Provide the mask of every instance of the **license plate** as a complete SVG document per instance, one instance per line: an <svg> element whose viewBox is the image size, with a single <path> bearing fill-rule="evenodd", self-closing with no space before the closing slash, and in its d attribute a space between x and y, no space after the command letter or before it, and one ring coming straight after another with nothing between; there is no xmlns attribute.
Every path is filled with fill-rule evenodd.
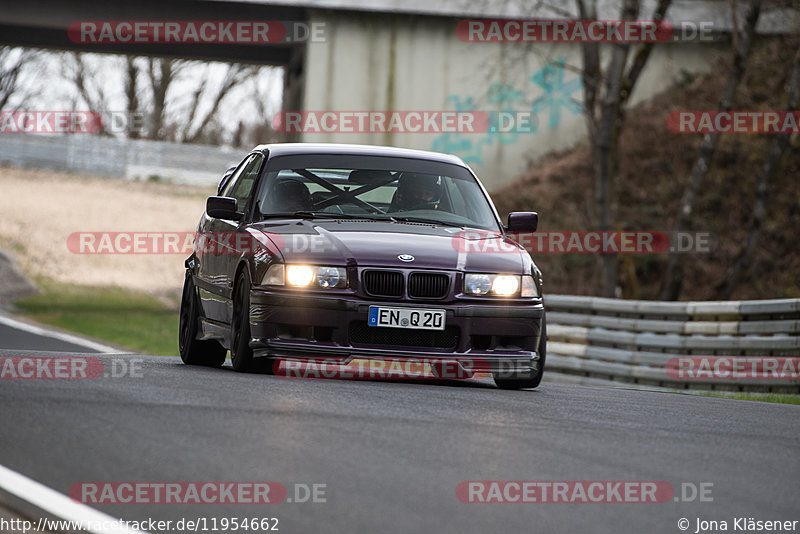
<svg viewBox="0 0 800 534"><path fill-rule="evenodd" d="M395 308L379 306L370 306L369 311L368 326L429 330L445 330L445 310L409 308Z"/></svg>

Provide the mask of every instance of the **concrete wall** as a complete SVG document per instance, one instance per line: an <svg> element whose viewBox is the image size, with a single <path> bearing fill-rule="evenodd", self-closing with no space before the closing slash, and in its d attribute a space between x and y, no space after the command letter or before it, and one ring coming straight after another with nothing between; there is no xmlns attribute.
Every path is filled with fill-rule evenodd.
<svg viewBox="0 0 800 534"><path fill-rule="evenodd" d="M326 11L313 11L310 20L326 22L328 42L308 44L306 51L303 109L307 111L337 110L342 111L446 110L531 111L537 121L532 133L412 134L371 133L302 134L301 141L383 144L453 153L461 157L472 167L490 189L511 181L526 169L527 164L552 151L566 149L584 141L587 134L581 113L582 87L579 77L581 50L579 43L534 44L461 42L454 31L459 19ZM701 73L709 71L719 48L716 44L658 44L635 91L633 104L666 89L686 72Z"/></svg>

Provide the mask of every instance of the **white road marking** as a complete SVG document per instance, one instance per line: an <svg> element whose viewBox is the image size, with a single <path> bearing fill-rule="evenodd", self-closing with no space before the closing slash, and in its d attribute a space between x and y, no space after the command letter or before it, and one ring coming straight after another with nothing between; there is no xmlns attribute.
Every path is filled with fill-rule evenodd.
<svg viewBox="0 0 800 534"><path fill-rule="evenodd" d="M42 484L0 465L0 488L46 512L63 520L84 524L84 531L96 534L148 534L141 531L131 530L119 524L119 520L73 500L66 496ZM97 526L101 528L85 528Z"/></svg>
<svg viewBox="0 0 800 534"><path fill-rule="evenodd" d="M102 353L113 354L119 354L124 353L124 351L99 343L68 334L59 332L52 331L2 315L0 315L0 324L38 335L52 338L88 348Z"/></svg>

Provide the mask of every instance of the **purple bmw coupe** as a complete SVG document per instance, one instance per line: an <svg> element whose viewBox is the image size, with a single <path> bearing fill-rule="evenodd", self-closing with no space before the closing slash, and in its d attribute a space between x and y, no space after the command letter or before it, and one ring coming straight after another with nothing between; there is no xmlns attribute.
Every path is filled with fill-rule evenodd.
<svg viewBox="0 0 800 534"><path fill-rule="evenodd" d="M275 362L326 362L347 365L355 361L420 361L446 364L459 370L459 377L490 372L499 387L513 389L538 387L544 372L546 340L541 274L528 253L511 236L515 233L536 231L538 216L533 212L509 213L507 226L502 223L484 187L465 163L453 155L386 147L327 144L272 144L257 147L223 177L217 195L209 198L198 226L193 253L188 259L180 313L179 351L185 364L221 367L229 349L234 370L272 369Z"/></svg>

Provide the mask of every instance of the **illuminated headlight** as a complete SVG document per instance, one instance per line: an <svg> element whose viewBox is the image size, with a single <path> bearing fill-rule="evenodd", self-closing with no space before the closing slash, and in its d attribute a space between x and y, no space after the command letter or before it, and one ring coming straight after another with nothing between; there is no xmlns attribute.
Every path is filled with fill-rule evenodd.
<svg viewBox="0 0 800 534"><path fill-rule="evenodd" d="M519 293L521 276L515 275L483 274L465 274L464 291L465 294L473 295L512 296Z"/></svg>
<svg viewBox="0 0 800 534"><path fill-rule="evenodd" d="M341 267L298 265L288 265L276 264L269 268L263 280L263 285L286 285L298 288L320 288L325 289L346 287L347 283L346 269Z"/></svg>
<svg viewBox="0 0 800 534"><path fill-rule="evenodd" d="M314 279L314 270L312 267L304 265L286 265L286 280L288 285L298 287L308 287Z"/></svg>
<svg viewBox="0 0 800 534"><path fill-rule="evenodd" d="M492 293L499 296L510 296L516 294L520 286L520 276L515 276L499 275L494 278L492 285Z"/></svg>

